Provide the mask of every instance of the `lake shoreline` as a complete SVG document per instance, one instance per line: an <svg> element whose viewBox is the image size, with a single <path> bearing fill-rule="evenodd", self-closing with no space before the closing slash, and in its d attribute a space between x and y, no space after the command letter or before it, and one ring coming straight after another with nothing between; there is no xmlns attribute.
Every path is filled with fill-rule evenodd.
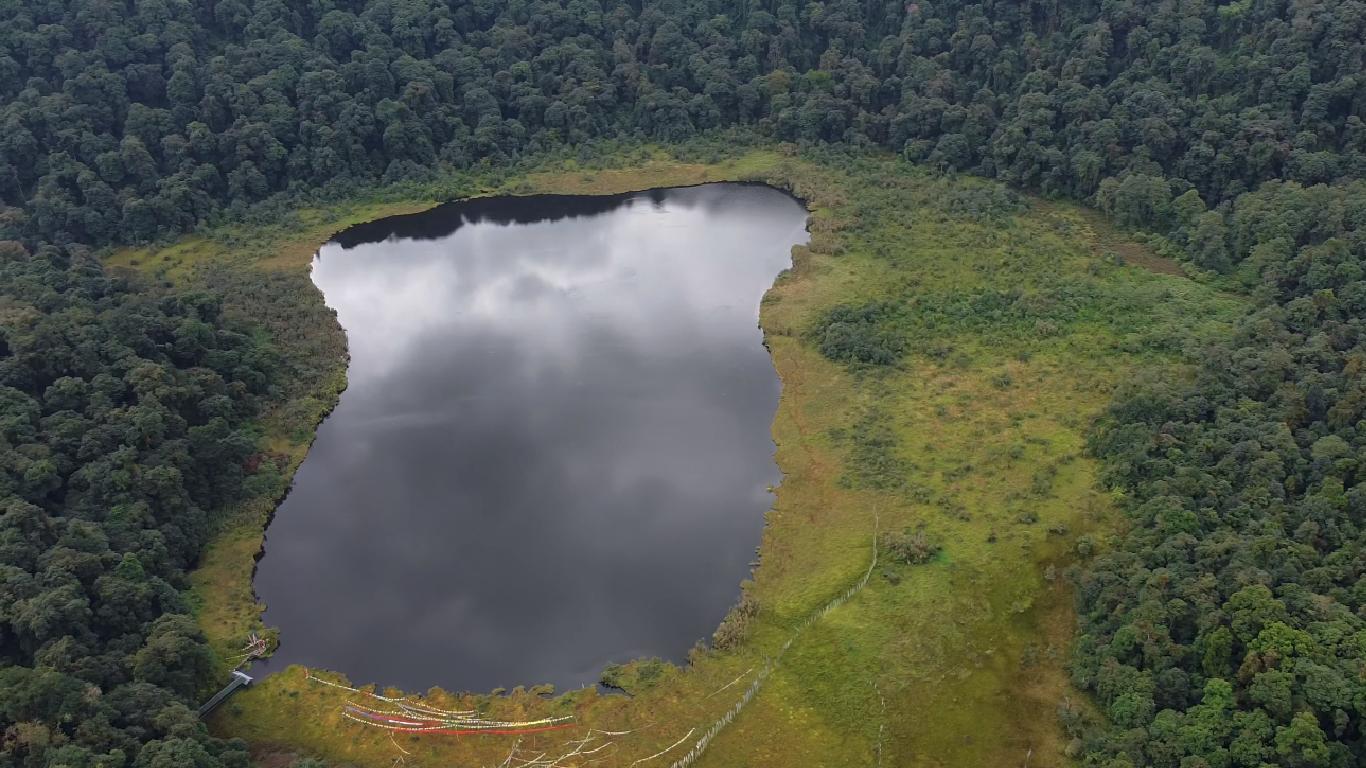
<svg viewBox="0 0 1366 768"><path fill-rule="evenodd" d="M870 762L876 749L890 755L931 754L948 763L985 764L1019 757L1030 742L1035 766L1063 765L1061 731L1051 719L1036 717L1068 691L1063 663L1072 624L1069 589L1044 577L1078 538L1113 527L1105 497L1094 491L1094 465L1078 453L1082 433L1115 379L1140 361L1113 350L1112 334L1127 333L1128 314L1097 327L1083 323L1055 338L988 346L962 339L961 363L913 352L904 371L853 371L824 359L812 343L813 326L832 305L910 285L925 296L972 286L1047 284L1059 275L1123 292L1169 290L1171 278L1103 264L1094 225L1065 207L986 220L955 212L951 201L992 185L977 181L940 181L898 161L875 155L834 165L772 152L749 152L709 166L655 159L640 169L544 169L473 191L596 193L736 179L765 182L806 201L811 245L794 249L792 266L763 297L759 323L783 388L772 430L783 480L762 532L761 566L746 589L758 605L734 650L698 652L686 668L640 661L613 671L613 682L633 698L580 689L547 698L545 690L517 689L499 696L429 692L426 702L508 716L572 714L583 727L641 733L613 740L626 764L669 747L690 730L707 727L810 613L844 590L867 570L871 512L878 509L883 531L923 524L944 538L945 558L910 570L888 565L876 572L865 591L814 625L788 653L743 715L709 746L706 763L725 765L742 756L757 765L780 765L795 750L816 761ZM397 752L387 736L369 733L336 714L342 699L297 668L240 695L214 718L217 733L247 737L261 751L304 751L364 765L389 765ZM881 491L858 479L863 425L871 412L891 417L893 463L914 468L915 487ZM401 741L411 760L494 762L507 756L506 742L415 737ZM1046 495L1027 501L1039 523L1015 522L1022 501L1010 499L1043 467L1052 473ZM306 264L299 251L273 242L255 251L270 268ZM1010 736L989 744L956 737L969 722ZM1012 382L1048 381L1048 391L1032 392ZM1010 440L1023 445L1024 462L1008 458ZM1014 258L1023 277L995 274ZM1205 302L1205 288L1180 288L1194 302ZM877 211L895 198L896 217ZM201 585L223 584L232 578L202 578ZM266 251L295 253L283 262Z"/></svg>
<svg viewBox="0 0 1366 768"><path fill-rule="evenodd" d="M600 681L605 665L653 655L681 664L689 648L714 632L746 578L771 496L756 491L780 483L770 434L781 387L757 322L762 297L791 262L791 246L806 241L806 210L796 199L764 184L715 183L607 196L522 195L473 198L343 231L320 250L309 273L348 335L348 388L327 420L266 535L266 554L253 581L269 626L281 628L283 645L268 669L301 661L408 688L434 683L475 691L520 683L575 688ZM356 631L358 627L423 627L422 632Z"/></svg>

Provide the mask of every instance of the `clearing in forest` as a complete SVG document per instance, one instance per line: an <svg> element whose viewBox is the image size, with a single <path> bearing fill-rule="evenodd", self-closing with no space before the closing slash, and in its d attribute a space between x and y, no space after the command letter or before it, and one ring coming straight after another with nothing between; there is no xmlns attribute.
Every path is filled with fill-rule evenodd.
<svg viewBox="0 0 1366 768"><path fill-rule="evenodd" d="M1074 622L1066 570L1103 547L1119 522L1083 446L1087 429L1119 384L1143 369L1184 376L1188 351L1225 331L1240 303L1192 280L1123 263L1144 250L1076 207L1038 204L989 182L940 178L891 157L844 154L823 158L760 150L693 164L643 150L595 166L546 161L498 178L470 176L384 204L303 212L277 228L205 236L167 250L117 253L112 262L177 281L209 281L227 292L232 310L260 321L290 365L286 399L262 425L263 443L279 464L281 490L344 380L344 340L306 277L312 247L348 222L421 207L443 197L511 192L608 193L719 180L759 180L790 190L809 203L812 239L762 302L761 322L784 388L773 428L783 480L763 535L760 566L718 639L724 648L697 651L686 668L645 660L606 670L606 680L630 695L517 689L506 695L431 693L397 707L346 687L339 674L295 668L262 680L221 707L211 724L218 733L250 739L260 752L300 752L363 766L542 765L663 766L674 764L711 732L698 766L952 766L1064 764L1068 739L1053 713L1070 696L1065 665ZM260 616L250 591L251 565L272 500L263 496L221 535L194 578L202 625L224 656L235 651ZM355 708L476 713L481 721L570 723L571 727L514 735L464 736L398 732L354 722ZM877 563L869 572L875 524L880 534Z"/></svg>

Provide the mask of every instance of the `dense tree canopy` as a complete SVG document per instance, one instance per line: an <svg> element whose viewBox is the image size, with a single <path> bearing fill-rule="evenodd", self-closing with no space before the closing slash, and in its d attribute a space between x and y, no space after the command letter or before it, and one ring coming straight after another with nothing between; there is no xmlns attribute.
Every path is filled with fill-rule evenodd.
<svg viewBox="0 0 1366 768"><path fill-rule="evenodd" d="M5 727L0 756L3 766L189 765L201 752L206 765L243 765L243 752L206 739L190 706L205 684L212 659L179 589L210 532L210 513L239 495L256 440L241 429L270 388L273 354L252 338L223 326L217 300L208 294L149 296L109 279L84 248L44 245L33 253L11 242L0 256L0 723Z"/></svg>
<svg viewBox="0 0 1366 768"><path fill-rule="evenodd" d="M224 321L215 296L138 293L102 274L88 247L167 235L317 189L414 178L604 136L672 140L737 124L777 139L884 146L932 166L1091 201L1123 224L1161 231L1199 269L1231 275L1260 305L1192 383L1143 382L1118 398L1092 441L1134 517L1130 534L1080 575L1077 683L1096 694L1110 725L1088 733L1086 750L1096 764L1197 767L1356 765L1366 753L1364 490L1357 485L1366 461L1366 185L1366 5L1358 0L1200 0L821 2L726 0L508 0L501 2L434 0L0 0L0 727L0 766L242 766L243 752L205 737L187 706L205 683L206 653L178 591L214 520L260 464L248 426L260 399L269 396L275 360L256 338ZM846 308L817 344L836 359L880 365L903 353L866 311Z"/></svg>
<svg viewBox="0 0 1366 768"><path fill-rule="evenodd" d="M1092 197L1126 223L1185 227L1205 264L1225 264L1217 219L1202 214L1271 178L1310 184L1360 176L1366 168L1365 6L1357 0L1242 0L1224 5L1146 0L1042 2L796 2L520 0L494 4L420 0L285 2L151 0L124 5L90 1L12 0L0 6L0 199L15 209L5 220L20 232L59 241L134 240L193 226L220 207L339 179L391 179L430 174L437 163L462 166L554 144L616 134L675 140L715 126L746 124L786 139L882 144L940 167L975 171L1047 192Z"/></svg>
<svg viewBox="0 0 1366 768"><path fill-rule="evenodd" d="M1206 363L1194 382L1146 381L1117 397L1092 444L1108 462L1110 482L1130 493L1131 530L1118 549L1098 559L1081 578L1079 599L1084 613L1075 671L1078 682L1096 692L1114 728L1097 747L1139 766L1347 766L1360 764L1366 733L1366 529L1366 383L1366 184L1356 182L1332 188L1277 181L1239 198L1230 209L1227 258L1264 300L1231 340L1206 352Z"/></svg>

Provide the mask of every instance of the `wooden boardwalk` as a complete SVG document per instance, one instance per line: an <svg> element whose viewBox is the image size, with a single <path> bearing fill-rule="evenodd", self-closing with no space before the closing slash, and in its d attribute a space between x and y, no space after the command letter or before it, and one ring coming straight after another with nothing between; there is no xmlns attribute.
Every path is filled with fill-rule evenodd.
<svg viewBox="0 0 1366 768"><path fill-rule="evenodd" d="M253 681L252 677L238 670L234 670L232 680L197 710L199 717L203 718L211 712L239 688L249 685Z"/></svg>

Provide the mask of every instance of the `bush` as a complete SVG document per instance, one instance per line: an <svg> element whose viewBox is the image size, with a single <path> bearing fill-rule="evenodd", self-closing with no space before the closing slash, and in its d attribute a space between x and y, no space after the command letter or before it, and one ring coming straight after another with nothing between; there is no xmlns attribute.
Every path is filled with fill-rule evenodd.
<svg viewBox="0 0 1366 768"><path fill-rule="evenodd" d="M759 608L758 602L748 594L744 594L739 601L731 610L714 633L712 640L713 647L719 650L724 650L736 647L747 635L751 621L758 612Z"/></svg>
<svg viewBox="0 0 1366 768"><path fill-rule="evenodd" d="M912 531L908 529L901 532L890 532L882 534L881 541L882 547L893 561L913 565L926 563L935 557L942 549L941 544L922 530Z"/></svg>
<svg viewBox="0 0 1366 768"><path fill-rule="evenodd" d="M821 353L831 360L853 364L884 366L896 363L904 351L905 344L899 333L888 322L893 319L894 306L885 302L874 302L856 307L842 305L831 309L818 327L815 334Z"/></svg>

